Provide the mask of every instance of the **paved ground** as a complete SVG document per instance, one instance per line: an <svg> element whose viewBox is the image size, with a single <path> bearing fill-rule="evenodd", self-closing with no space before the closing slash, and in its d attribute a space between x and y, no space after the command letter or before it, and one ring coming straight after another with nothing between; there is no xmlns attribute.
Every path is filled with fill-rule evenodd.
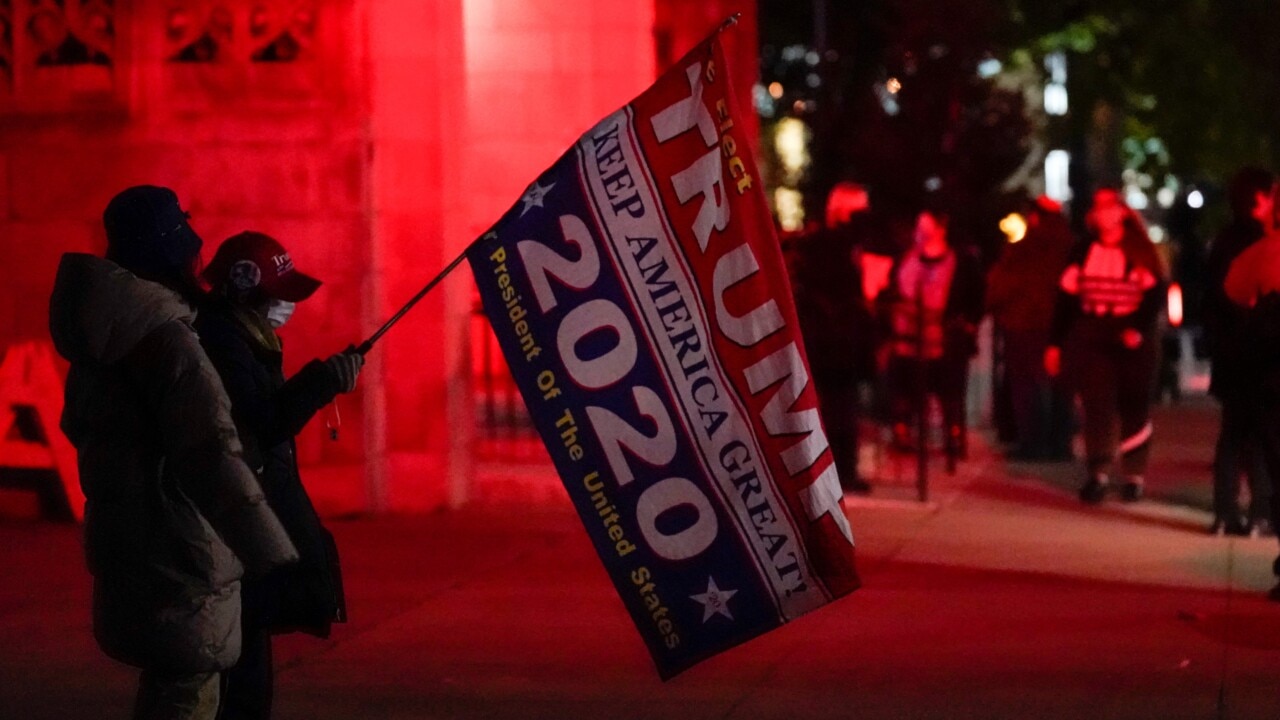
<svg viewBox="0 0 1280 720"><path fill-rule="evenodd" d="M1212 488L1211 481L1211 464L1218 431L1218 405L1205 396L1192 396L1175 405L1165 404L1154 409L1153 420L1156 429L1153 439L1154 449L1147 479L1148 496L1161 501L1211 511ZM1037 465L1019 464L1010 466L1008 470L1013 476L1040 479L1062 488L1077 489L1083 480L1083 468L1078 464L1067 463L1052 465Z"/></svg>
<svg viewBox="0 0 1280 720"><path fill-rule="evenodd" d="M1203 420L1212 425L1211 407L1184 407L1167 416L1152 481L1152 502L1084 509L1073 498L1076 477L1063 467L1021 466L1010 469L982 453L953 479L937 474L930 506L895 500L891 489L849 504L865 587L849 597L662 684L575 519L565 506L491 508L419 517L336 522L333 527L343 549L353 621L327 641L290 637L279 643L278 719L365 718L1220 718L1280 719L1280 605L1265 601L1276 541L1213 538L1201 532L1210 517L1181 494L1204 480ZM74 527L11 521L0 527L0 717L24 720L127 717L134 673L103 658L93 646L88 627L88 588Z"/></svg>

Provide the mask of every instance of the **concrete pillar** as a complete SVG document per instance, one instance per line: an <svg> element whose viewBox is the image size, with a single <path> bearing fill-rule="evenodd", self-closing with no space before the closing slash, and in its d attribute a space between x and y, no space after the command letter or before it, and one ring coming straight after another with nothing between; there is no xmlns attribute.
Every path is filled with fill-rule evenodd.
<svg viewBox="0 0 1280 720"><path fill-rule="evenodd" d="M365 329L370 333L413 295L465 245L453 213L459 192L457 158L466 115L461 0L365 0L361 8L367 29L368 149L370 243L365 260ZM450 336L445 288L428 296L389 333L371 355L365 409L367 510L374 512L427 510L447 503L451 422L447 402L448 357Z"/></svg>

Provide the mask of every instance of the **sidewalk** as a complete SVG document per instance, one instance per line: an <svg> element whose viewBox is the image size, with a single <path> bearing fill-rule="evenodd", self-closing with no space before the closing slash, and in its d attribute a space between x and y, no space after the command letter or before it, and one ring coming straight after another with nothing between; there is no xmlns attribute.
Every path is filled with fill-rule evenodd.
<svg viewBox="0 0 1280 720"><path fill-rule="evenodd" d="M1205 511L1156 501L1085 508L1074 497L1074 484L1060 488L1027 472L1012 476L988 453L948 480L937 463L931 504L881 499L848 499L865 588L834 604L661 683L568 504L478 509L424 516L336 522L332 525L343 552L352 621L327 641L289 636L278 643L277 719L408 718L1178 718L1280 719L1280 605L1265 601L1277 543L1207 536ZM88 628L88 587L74 526L7 522L0 534L0 717L26 720L127 717L135 674L99 655Z"/></svg>
<svg viewBox="0 0 1280 720"><path fill-rule="evenodd" d="M1178 404L1161 404L1152 409L1154 432L1150 465L1145 484L1147 498L1164 503L1212 512L1212 463L1218 435L1219 410L1217 402L1205 395L1187 396ZM1015 477L1041 480L1050 485L1075 492L1083 482L1083 465L1078 463L1041 464L1015 463L1008 466L1008 473ZM1210 515L1205 521L1206 529L1211 521Z"/></svg>

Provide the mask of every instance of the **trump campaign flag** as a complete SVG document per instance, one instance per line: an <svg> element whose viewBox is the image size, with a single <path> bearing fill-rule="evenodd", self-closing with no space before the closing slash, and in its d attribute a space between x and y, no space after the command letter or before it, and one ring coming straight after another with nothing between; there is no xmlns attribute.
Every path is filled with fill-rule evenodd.
<svg viewBox="0 0 1280 720"><path fill-rule="evenodd" d="M633 102L599 122L530 186L520 200L467 251L484 307L525 403L596 549L664 679L857 589L853 541L809 372L783 262L747 139L735 127L741 113L731 94L718 32L685 57Z"/></svg>

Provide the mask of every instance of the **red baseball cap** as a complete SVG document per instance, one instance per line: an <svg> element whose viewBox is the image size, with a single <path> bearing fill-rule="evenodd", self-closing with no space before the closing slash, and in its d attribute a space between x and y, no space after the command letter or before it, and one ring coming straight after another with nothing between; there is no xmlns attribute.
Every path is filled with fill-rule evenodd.
<svg viewBox="0 0 1280 720"><path fill-rule="evenodd" d="M287 250L274 238L258 232L246 231L229 238L220 246L203 273L204 279L216 288L226 286L240 292L256 291L269 298L290 302L299 302L311 296L322 283L318 280L297 270Z"/></svg>

